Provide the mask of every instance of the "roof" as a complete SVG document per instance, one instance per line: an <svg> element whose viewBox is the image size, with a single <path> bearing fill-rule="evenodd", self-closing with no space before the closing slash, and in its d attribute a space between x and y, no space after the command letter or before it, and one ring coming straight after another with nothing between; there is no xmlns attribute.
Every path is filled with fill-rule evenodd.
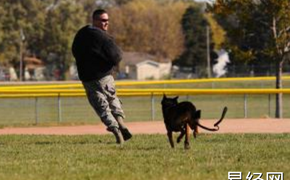
<svg viewBox="0 0 290 180"><path fill-rule="evenodd" d="M24 62L27 64L32 64L43 65L43 62L41 61L42 60L35 57L24 57Z"/></svg>
<svg viewBox="0 0 290 180"><path fill-rule="evenodd" d="M153 57L155 56L149 54L136 52L124 52L123 54L122 63L125 65L135 65L146 60L152 60L152 61L157 58Z"/></svg>
<svg viewBox="0 0 290 180"><path fill-rule="evenodd" d="M146 64L150 64L150 65L158 67L159 65L159 63L151 60L147 60L140 62L136 64L136 66L140 66Z"/></svg>

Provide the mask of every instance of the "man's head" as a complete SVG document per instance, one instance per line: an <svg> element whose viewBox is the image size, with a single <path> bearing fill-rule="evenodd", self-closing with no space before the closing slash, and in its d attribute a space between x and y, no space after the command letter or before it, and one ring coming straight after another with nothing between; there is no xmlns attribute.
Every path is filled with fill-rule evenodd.
<svg viewBox="0 0 290 180"><path fill-rule="evenodd" d="M105 10L101 9L98 9L94 11L92 17L93 22L93 26L94 26L101 29L101 30L106 31L108 30L109 22L109 18L108 14Z"/></svg>

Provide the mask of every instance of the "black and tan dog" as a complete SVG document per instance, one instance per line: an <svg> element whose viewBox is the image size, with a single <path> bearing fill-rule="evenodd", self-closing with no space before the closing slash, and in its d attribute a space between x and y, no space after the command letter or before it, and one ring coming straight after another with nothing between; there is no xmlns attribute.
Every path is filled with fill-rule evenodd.
<svg viewBox="0 0 290 180"><path fill-rule="evenodd" d="M180 132L182 133L178 136L177 141L179 143L185 134L184 148L189 150L189 143L190 129L193 130L193 134L195 138L198 132L198 126L206 130L211 131L218 131L219 129L218 125L223 119L227 111L227 107L224 108L222 115L219 121L218 121L214 124L215 128L209 128L199 124L199 120L201 116L201 110L196 110L196 108L192 103L187 101L178 103L177 98L178 100L178 96L174 98L168 98L164 95L161 103L162 105L162 111L165 125L167 130L167 134L171 147L174 148L174 144L172 134L174 132Z"/></svg>

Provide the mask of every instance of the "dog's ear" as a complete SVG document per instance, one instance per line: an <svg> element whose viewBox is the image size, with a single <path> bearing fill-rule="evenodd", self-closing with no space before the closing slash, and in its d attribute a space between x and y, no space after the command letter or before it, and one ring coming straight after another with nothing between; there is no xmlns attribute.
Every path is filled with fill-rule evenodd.
<svg viewBox="0 0 290 180"><path fill-rule="evenodd" d="M178 96L177 96L173 99L176 100L180 97Z"/></svg>
<svg viewBox="0 0 290 180"><path fill-rule="evenodd" d="M195 113L194 117L197 119L200 119L201 117L201 110L197 110Z"/></svg>
<svg viewBox="0 0 290 180"><path fill-rule="evenodd" d="M165 93L163 93L163 98L167 98Z"/></svg>

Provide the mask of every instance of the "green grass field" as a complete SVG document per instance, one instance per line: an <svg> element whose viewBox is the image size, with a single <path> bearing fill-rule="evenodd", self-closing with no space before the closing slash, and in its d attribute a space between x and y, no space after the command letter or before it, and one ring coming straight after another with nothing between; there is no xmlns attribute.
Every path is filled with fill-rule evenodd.
<svg viewBox="0 0 290 180"><path fill-rule="evenodd" d="M121 148L115 144L113 136L109 135L58 136L0 135L0 180L40 180L44 179L49 180L107 180L111 179L118 180L193 180L204 180L208 179L215 180L224 180L228 179L228 172L235 171L242 172L242 179L246 179L248 172L255 173L263 173L263 179L266 180L266 172L283 172L285 180L289 179L290 175L290 134L200 134L196 140L190 139L191 150L183 150L183 144L178 144L175 149L171 149L167 140L166 135L135 135L133 139L128 142Z"/></svg>

